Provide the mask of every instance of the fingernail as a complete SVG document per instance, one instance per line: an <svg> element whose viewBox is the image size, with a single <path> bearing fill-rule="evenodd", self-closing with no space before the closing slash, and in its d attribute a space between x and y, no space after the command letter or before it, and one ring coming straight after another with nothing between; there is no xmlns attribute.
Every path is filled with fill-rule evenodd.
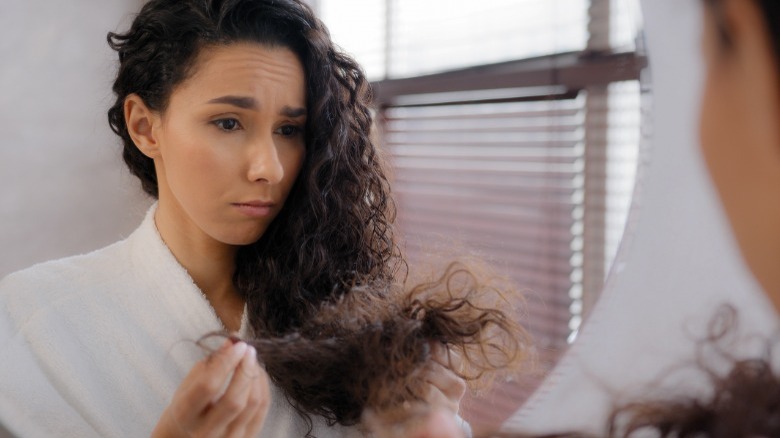
<svg viewBox="0 0 780 438"><path fill-rule="evenodd" d="M242 341L237 343L236 343L233 348L233 352L238 356L244 355L248 347L246 343Z"/></svg>
<svg viewBox="0 0 780 438"><path fill-rule="evenodd" d="M253 346L249 346L246 351L245 356L252 364L256 359L256 350Z"/></svg>

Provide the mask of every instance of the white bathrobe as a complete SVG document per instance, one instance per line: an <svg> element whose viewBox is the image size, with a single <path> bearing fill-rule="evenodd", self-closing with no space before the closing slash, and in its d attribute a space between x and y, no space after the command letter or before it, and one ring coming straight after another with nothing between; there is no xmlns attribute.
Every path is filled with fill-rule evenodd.
<svg viewBox="0 0 780 438"><path fill-rule="evenodd" d="M208 301L161 239L154 223L152 208L139 228L125 240L89 254L44 263L10 275L0 282L0 423L20 436L111 437L148 437L180 383L193 365L206 354L193 344L205 333L222 329L222 325ZM273 400L261 437L303 437L308 430L307 425L288 404L278 388L272 387ZM362 436L356 428L327 427L322 418L315 416L313 434L318 437Z"/></svg>

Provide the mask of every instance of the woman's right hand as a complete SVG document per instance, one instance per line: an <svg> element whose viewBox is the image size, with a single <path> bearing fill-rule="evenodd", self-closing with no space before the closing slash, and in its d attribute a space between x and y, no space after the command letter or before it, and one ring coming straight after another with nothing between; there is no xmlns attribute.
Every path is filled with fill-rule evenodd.
<svg viewBox="0 0 780 438"><path fill-rule="evenodd" d="M228 340L222 347L195 365L174 394L172 401L163 413L152 434L152 438L183 437L256 437L261 429L271 401L268 376L263 368L257 362L255 349L243 342L233 343Z"/></svg>

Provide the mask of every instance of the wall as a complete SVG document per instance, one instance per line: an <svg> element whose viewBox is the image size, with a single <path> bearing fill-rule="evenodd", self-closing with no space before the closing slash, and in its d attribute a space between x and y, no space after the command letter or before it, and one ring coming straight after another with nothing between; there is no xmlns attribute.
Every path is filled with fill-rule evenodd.
<svg viewBox="0 0 780 438"><path fill-rule="evenodd" d="M111 79L115 71L115 56L106 43L106 33L111 30L125 29L131 19L129 12L141 6L138 0L90 0L84 1L26 0L22 2L4 1L0 9L0 182L0 276L40 261L93 250L126 236L139 222L149 202L141 193L140 187L123 167L118 139L108 128L105 112L112 102Z"/></svg>

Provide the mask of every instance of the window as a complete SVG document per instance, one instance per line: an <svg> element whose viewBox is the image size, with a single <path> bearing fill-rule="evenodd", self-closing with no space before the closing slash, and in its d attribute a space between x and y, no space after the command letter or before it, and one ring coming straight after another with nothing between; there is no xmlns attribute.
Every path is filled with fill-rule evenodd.
<svg viewBox="0 0 780 438"><path fill-rule="evenodd" d="M409 259L424 257L427 250L451 239L489 259L525 292L525 313L519 316L536 340L540 373L496 386L483 402L466 405L466 415L478 433L503 421L534 388L576 335L584 318L601 291L625 227L639 163L643 109L649 100L644 85L638 0L426 0L318 0L317 5L336 42L360 61L375 86L382 146L391 158L394 190L399 210L399 222Z"/></svg>

